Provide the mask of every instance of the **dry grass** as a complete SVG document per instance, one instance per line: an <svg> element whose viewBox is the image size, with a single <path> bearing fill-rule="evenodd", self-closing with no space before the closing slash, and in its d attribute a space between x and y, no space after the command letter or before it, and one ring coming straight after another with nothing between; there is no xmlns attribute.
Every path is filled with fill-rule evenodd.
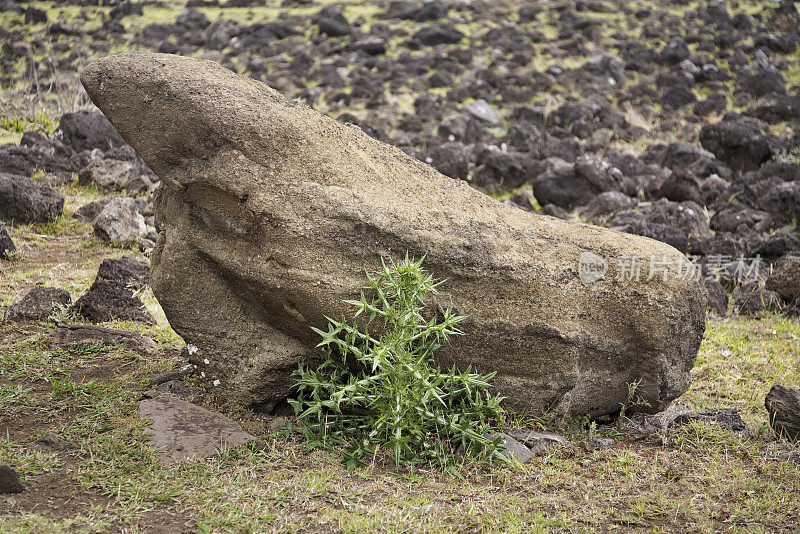
<svg viewBox="0 0 800 534"><path fill-rule="evenodd" d="M397 470L377 459L373 465L350 473L340 466L338 452L307 452L297 437L268 435L268 417L242 412L233 414L252 432L264 438L267 448L228 451L212 459L165 467L155 457L136 408L148 376L177 364L166 355L147 359L118 347L93 347L72 353L49 346L45 332L52 325L2 326L0 337L0 418L6 431L0 439L0 461L9 462L22 472L30 490L0 498L0 532L20 532L189 530L203 532L323 531L522 532L553 530L579 531L643 529L658 531L793 530L800 512L800 468L781 457L782 446L767 424L762 398L773 383L799 384L800 324L772 315L757 319L711 321L693 373L693 388L680 400L694 410L716 407L737 407L754 433L750 438L700 423L643 437L621 425L601 426L581 420L547 424L570 438L575 447L551 452L520 468L497 467L487 470L466 466L461 479L426 470ZM7 305L35 282L66 288L76 297L89 285L102 258L130 253L87 238L88 226L64 220L49 225L11 229L22 253L3 265L2 298ZM179 342L149 291L144 298L159 325L113 322L104 326L137 330L165 345ZM68 211L98 193L69 185L66 189ZM76 448L56 452L35 443L44 434L62 437ZM618 442L609 450L590 450L592 436L614 437ZM205 405L216 408L209 397Z"/></svg>
<svg viewBox="0 0 800 534"><path fill-rule="evenodd" d="M461 477L448 477L429 470L396 470L377 459L370 467L349 472L340 467L338 452L308 452L295 436L269 435L267 417L245 412L231 413L250 431L265 439L266 448L230 450L212 459L165 466L158 461L136 410L141 392L148 388L147 377L178 364L168 353L149 359L112 345L69 351L50 346L46 333L52 323L0 327L0 458L20 471L29 490L19 495L0 495L0 532L292 532L296 531L393 532L503 532L645 530L654 532L797 531L800 514L800 467L786 459L793 448L777 439L768 425L762 399L772 384L800 385L800 324L777 315L711 321L694 370L692 388L679 401L693 410L721 407L739 408L753 435L745 436L698 423L643 436L624 424L604 426L580 419L556 423L521 417L517 422L550 427L567 436L575 446L546 454L519 468L479 469L466 465ZM98 190L64 185L65 217L48 224L9 228L20 253L11 261L0 262L0 306L9 306L37 283L68 289L74 299L90 286L101 259L136 253L104 245L92 237L90 225L77 222L70 216L79 206L102 195ZM86 104L73 75L57 75L53 87L37 87L28 80L0 95L4 118L50 127L60 112ZM139 331L165 346L180 342L149 289L142 298L158 322L156 326L114 321L103 326ZM30 5L48 10L50 19L96 27L110 8L69 6L34 0ZM152 22L173 22L185 1L167 0L125 20L131 34ZM224 17L248 23L274 20L283 10L275 0L266 7L225 10ZM587 59L582 57L557 58L542 53L533 58L533 68L540 72L554 64L575 69ZM652 119L631 108L623 111L629 123L662 135L657 113ZM536 29L550 39L558 37L557 12L545 10L539 15ZM386 95L393 109L411 111L415 94L405 89ZM365 29L379 7L346 1L348 18L363 16ZM550 111L565 103L564 92L538 95L535 102ZM18 14L0 13L2 26L32 36ZM57 451L36 441L47 434L64 440L73 447ZM0 128L0 142L18 142L21 132L11 123ZM590 443L595 436L613 437L617 443L608 450L593 450ZM80 38L61 37L71 50L91 54ZM33 60L53 63L65 56L49 49ZM739 3L750 13L763 9L763 2L748 0ZM485 30L478 19L459 26L469 33ZM788 71L789 83L800 83L796 61ZM404 38L395 38L388 55L396 54ZM291 8L291 14L308 16L303 6ZM642 151L642 140L627 147L634 152ZM111 43L111 52L124 50L122 43ZM203 8L214 19L218 8ZM617 19L615 15L596 14L596 18ZM209 396L204 405L218 410ZM476 66L489 60L478 54ZM23 73L25 60L15 67Z"/></svg>

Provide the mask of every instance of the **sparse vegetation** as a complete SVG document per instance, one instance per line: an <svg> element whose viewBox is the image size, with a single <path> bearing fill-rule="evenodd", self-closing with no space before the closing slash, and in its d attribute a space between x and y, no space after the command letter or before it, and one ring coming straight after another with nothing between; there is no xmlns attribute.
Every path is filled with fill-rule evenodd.
<svg viewBox="0 0 800 534"><path fill-rule="evenodd" d="M377 276L361 299L353 302L356 319L333 321L322 337L331 359L322 369L301 368L300 418L288 416L291 431L272 432L273 416L244 410L233 412L216 404L212 390L188 382L201 405L234 418L264 443L228 450L211 459L164 465L159 460L136 407L154 375L186 364L170 346L183 345L149 288L138 294L158 324L112 321L99 324L152 337L162 351L145 357L120 345L56 346L48 333L81 320L63 305L46 320L29 325L0 324L0 461L12 465L28 488L22 494L0 495L0 532L294 532L298 531L387 532L509 532L638 530L654 532L797 531L800 514L800 449L774 435L763 400L773 383L800 386L800 322L767 310L756 318L737 317L709 320L689 389L677 402L689 411L734 407L750 429L744 434L699 421L642 434L626 415L638 400L634 381L619 421L555 420L529 414L506 414L516 425L556 431L574 446L552 449L521 466L468 460L456 453L459 442L470 443L490 457L498 452L479 438L499 414L493 400L479 394L476 426L454 430L437 419L427 427L406 409L398 425L375 414L393 412L387 400L401 392L407 409L433 390L427 402L443 414L474 409L454 387L458 382L484 392L488 377L431 370L426 384L399 372L402 363L417 365L458 329L458 316L442 313L434 322L418 304L411 316L425 321L387 321L383 302ZM522 17L517 3L451 3L446 18L422 21L382 17L387 6L354 1L339 5L351 25L365 33L327 39L313 21L318 11L333 2L252 2L252 7L227 7L195 2L220 35L235 21L235 37L210 47L192 44L206 37L205 30L193 29L162 36L154 24L173 29L186 0L142 1L143 13L111 18L112 5L32 0L0 12L4 37L0 75L0 143L18 143L27 130L52 134L62 112L84 108L89 102L76 77L88 59L106 54L176 45L181 53L224 62L333 117L347 113L384 132L393 143L425 151L444 141L442 123L482 97L503 117L496 127L484 126L478 141L519 150L509 139L518 106L548 116L563 106L598 93L629 127L597 134L589 116L580 140L587 152L612 160L615 152L637 156L657 143L685 142L695 146L701 126L721 121L727 112L758 113L756 100L743 94L738 74L762 47L785 79L785 91L794 98L800 85L800 60L790 20L775 12L792 4L751 0L720 4L699 1L569 2ZM46 223L6 227L18 250L0 264L0 307L8 307L37 284L63 288L75 299L91 285L101 260L136 253L107 245L92 236L92 225L72 217L80 206L107 196L107 191L75 182L55 187L65 198L63 216ZM717 95L722 103L701 116L690 103L674 111L663 104L663 85L689 78L686 62L666 64L656 58L673 34L684 36L692 56L687 60L702 71L689 86L701 102ZM444 50L409 45L422 25L452 24L467 36ZM352 384L382 374L397 379L386 387L361 388L383 411L348 408ZM497 189L489 182L484 187L494 198L542 210L529 185ZM600 64L595 77L586 63L605 54L625 61L625 78L608 85L609 71ZM354 49L356 41L375 35L385 40L386 53L373 56ZM787 139L798 132L796 121L780 118L769 133ZM800 166L800 147L775 153L773 160ZM428 79L439 70L453 75L449 86L432 87ZM286 31L280 38L249 33L256 24ZM26 22L26 8L44 10L47 22ZM593 438L614 438L612 448L594 448ZM733 203L749 203L745 191L726 196ZM375 435L356 433L350 425L370 426ZM470 160L464 172L472 175L478 162ZM47 182L47 174L37 170L33 178ZM655 200L639 190L639 200Z"/></svg>
<svg viewBox="0 0 800 534"><path fill-rule="evenodd" d="M787 163L793 165L800 165L800 145L791 149L785 149L778 152L774 155L773 160L782 163Z"/></svg>
<svg viewBox="0 0 800 534"><path fill-rule="evenodd" d="M372 277L367 272L369 298L362 290L360 300L347 302L356 309L353 323L329 319L328 332L314 329L322 338L320 345L329 357L315 369L302 364L296 373L299 397L291 401L300 424L299 428L311 448L347 444L343 462L349 469L366 465L366 460L385 450L389 451L396 465L434 465L453 472L461 461L458 451L490 460L506 458L499 452L499 438L492 442L484 436L492 430L491 424L502 415L501 398L489 394L488 389L494 373L485 375L464 371L432 369L434 351L452 336L461 334L456 325L465 318L453 313L451 309L441 309L442 320L424 317L423 295L436 291L438 283L421 269L422 259L415 261L407 256L397 264L392 260ZM383 332L377 339L368 333L370 325ZM360 316L367 319L362 332L355 320Z"/></svg>
<svg viewBox="0 0 800 534"><path fill-rule="evenodd" d="M165 466L157 461L136 409L140 391L147 388L146 377L175 365L171 359L145 359L120 347L92 346L77 352L52 348L36 327L0 326L0 416L5 430L0 436L0 459L17 467L25 483L41 489L49 480L58 480L57 493L32 492L2 497L6 512L0 519L1 532L41 532L133 530L155 524L172 531L238 532L291 531L311 528L342 531L433 532L476 529L492 532L525 532L551 530L592 531L610 528L665 531L793 530L800 510L800 467L789 460L768 425L762 399L773 382L800 382L796 356L800 351L799 323L771 314L760 320L732 319L711 322L695 368L692 388L681 401L696 410L719 406L737 407L754 434L751 438L699 422L640 438L625 432L624 426L595 424L595 436L591 436L584 420L568 420L557 430L575 444L574 448L556 449L515 470L499 462L487 468L467 465L461 479L421 466L396 469L384 456L352 472L340 465L340 452L320 450L306 452L302 439L269 434L267 418L249 413L232 414L267 443L264 449L232 449L212 459ZM94 381L99 386L51 403L52 385L43 379L50 373L60 373L75 383ZM586 450L591 437L612 437L618 445L606 450ZM71 444L62 451L46 445L48 438ZM538 426L545 421L521 417L520 423ZM115 322L103 325L122 329L127 324ZM162 327L144 327L150 336Z"/></svg>

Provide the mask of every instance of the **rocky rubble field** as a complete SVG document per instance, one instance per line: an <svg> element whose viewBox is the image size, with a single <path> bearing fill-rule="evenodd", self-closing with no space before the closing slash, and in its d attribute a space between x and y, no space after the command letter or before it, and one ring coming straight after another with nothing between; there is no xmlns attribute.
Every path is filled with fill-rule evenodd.
<svg viewBox="0 0 800 534"><path fill-rule="evenodd" d="M76 78L87 59L132 48L204 57L265 83L341 121L357 124L371 136L397 146L445 174L524 210L588 222L661 240L690 255L706 279L715 312L727 313L727 294L736 289L734 309L748 313L770 308L796 313L800 201L800 100L799 15L793 2L629 2L619 5L609 2L455 2L323 3L288 1L268 7L248 1L132 2L26 2L2 1L4 137L19 142L0 149L0 173L29 176L44 171L39 181L53 186L74 180L138 198L133 203L120 199L110 204L117 217L151 216L146 199L158 180L100 118L85 112L59 118L59 112L83 106L88 100ZM96 230L102 237L125 244L144 237L141 247L153 246L138 221L122 235ZM59 213L54 204L39 219Z"/></svg>
<svg viewBox="0 0 800 534"><path fill-rule="evenodd" d="M0 305L0 430L0 491L24 491L0 497L0 530L37 532L77 530L232 531L298 530L578 530L651 528L668 530L795 529L800 497L798 447L787 439L797 425L800 336L800 13L790 1L438 1L190 0L0 1ZM220 407L209 380L185 366L193 355L169 325L150 287L149 259L157 240L153 195L161 182L89 100L77 77L92 59L133 49L208 58L391 145L510 206L536 214L606 227L668 243L687 256L708 291L709 321L688 394L658 416L558 420L526 414L506 423L528 462L517 470L474 468L463 483L427 470L397 473L377 455L370 469L354 475L338 467L335 454L307 453L287 431L279 409L268 414ZM186 455L185 445L171 440L178 433L225 427L244 447L216 455L219 439L206 435L193 444L209 459L171 465ZM626 276L647 276L653 258L630 258ZM776 425L778 411L789 419ZM153 452L152 440L167 453Z"/></svg>

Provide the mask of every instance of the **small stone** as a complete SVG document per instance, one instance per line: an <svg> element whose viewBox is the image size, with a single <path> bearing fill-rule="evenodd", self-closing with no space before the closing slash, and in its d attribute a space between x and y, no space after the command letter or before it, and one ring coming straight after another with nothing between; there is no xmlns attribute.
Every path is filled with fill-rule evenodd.
<svg viewBox="0 0 800 534"><path fill-rule="evenodd" d="M2 223L0 223L0 259L10 260L16 252L16 248L11 237L6 229Z"/></svg>
<svg viewBox="0 0 800 534"><path fill-rule="evenodd" d="M117 259L106 259L102 261L99 267L97 275L97 279L115 282L119 283L124 286L139 289L143 289L149 285L150 277L150 264L146 261L140 260L129 256L125 256Z"/></svg>
<svg viewBox="0 0 800 534"><path fill-rule="evenodd" d="M500 444L506 447L501 453L501 454L508 458L515 458L521 463L525 463L529 461L534 457L534 453L527 447L509 435L502 433L492 433L485 436L488 440L492 441L500 437Z"/></svg>
<svg viewBox="0 0 800 534"><path fill-rule="evenodd" d="M118 197L109 202L92 222L95 233L101 240L121 245L125 247L144 237L147 231L143 216L138 212L136 204L133 199Z"/></svg>
<svg viewBox="0 0 800 534"><path fill-rule="evenodd" d="M74 303L70 310L93 322L102 322L116 319L137 321L156 325L155 319L145 307L141 300L137 297L127 288L118 283L104 280L96 280L89 290Z"/></svg>
<svg viewBox="0 0 800 534"><path fill-rule="evenodd" d="M765 311L776 311L781 309L782 303L779 294L773 291L761 289L752 283L736 287L732 294L732 298L734 305L734 310L739 314L743 314L755 315Z"/></svg>
<svg viewBox="0 0 800 534"><path fill-rule="evenodd" d="M792 441L800 441L800 389L790 388L780 385L774 385L770 390L765 399L765 406L770 415L770 424L777 434L783 436Z"/></svg>
<svg viewBox="0 0 800 534"><path fill-rule="evenodd" d="M138 245L140 252L148 254L155 248L156 242L153 240L147 238L143 238L139 240Z"/></svg>
<svg viewBox="0 0 800 534"><path fill-rule="evenodd" d="M147 175L141 175L140 176L134 177L129 180L122 186L125 191L132 195L138 195L154 189L155 185Z"/></svg>
<svg viewBox="0 0 800 534"><path fill-rule="evenodd" d="M73 148L77 152L96 149L107 150L114 147L125 146L126 143L104 115L98 111L87 111L83 110L62 115L56 134L57 138Z"/></svg>
<svg viewBox="0 0 800 534"><path fill-rule="evenodd" d="M57 218L62 214L64 200L63 196L51 187L35 182L26 176L19 176L0 172L0 220L13 224L43 223Z"/></svg>
<svg viewBox="0 0 800 534"><path fill-rule="evenodd" d="M728 301L728 296L723 286L716 280L712 278L705 278L704 281L708 297L708 308L717 315L722 317L727 313Z"/></svg>
<svg viewBox="0 0 800 534"><path fill-rule="evenodd" d="M189 399L194 397L194 393L188 385L181 380L171 380L160 384L156 387L156 391L169 393L183 399Z"/></svg>
<svg viewBox="0 0 800 534"><path fill-rule="evenodd" d="M570 442L558 434L552 432L540 431L536 431L530 428L520 428L508 431L508 435L517 440L524 445L529 448L534 455L538 455L556 447L570 446Z"/></svg>
<svg viewBox="0 0 800 534"><path fill-rule="evenodd" d="M172 381L181 380L191 374L193 370L192 365L188 364L182 367L161 373L153 377L150 381L153 385L157 385Z"/></svg>
<svg viewBox="0 0 800 534"><path fill-rule="evenodd" d="M270 433L277 433L287 427L289 423L286 417L276 417L269 423L268 429Z"/></svg>
<svg viewBox="0 0 800 534"><path fill-rule="evenodd" d="M77 347L100 344L109 345L124 345L129 349L143 356L151 357L158 353L158 345L151 339L138 333L85 325L64 325L49 333L51 344L56 347Z"/></svg>
<svg viewBox="0 0 800 534"><path fill-rule="evenodd" d="M616 443L614 439L610 438L605 438L599 437L601 438L592 438L590 444L591 442L591 448L597 450L605 450L613 447Z"/></svg>
<svg viewBox="0 0 800 534"><path fill-rule="evenodd" d="M75 218L81 221L91 223L102 211L108 203L117 198L123 198L119 196L109 196L85 204L76 210L74 214Z"/></svg>
<svg viewBox="0 0 800 534"><path fill-rule="evenodd" d="M96 155L95 158L83 169L78 174L79 183L84 184L92 184L100 188L105 189L120 190L134 178L132 174L134 166L131 162L105 158Z"/></svg>
<svg viewBox="0 0 800 534"><path fill-rule="evenodd" d="M19 493L24 491L24 487L17 473L8 465L4 463L0 463L0 494L7 493Z"/></svg>
<svg viewBox="0 0 800 534"><path fill-rule="evenodd" d="M70 294L65 290L57 288L37 286L32 289L18 302L9 307L5 316L5 321L16 322L22 322L44 320L48 318L53 312L55 307L59 305L64 306L69 306L71 302Z"/></svg>
<svg viewBox="0 0 800 534"><path fill-rule="evenodd" d="M479 120L491 124L496 124L500 121L496 111L483 99L478 99L473 103L465 106L465 109L473 116Z"/></svg>
<svg viewBox="0 0 800 534"><path fill-rule="evenodd" d="M670 424L671 427L681 426L693 421L714 424L736 432L746 433L748 430L737 409L722 408L724 409L713 409L704 411L697 413L689 413L678 415Z"/></svg>
<svg viewBox="0 0 800 534"><path fill-rule="evenodd" d="M766 281L765 289L776 292L784 301L790 302L800 296L800 256L794 256L788 255L782 263Z"/></svg>

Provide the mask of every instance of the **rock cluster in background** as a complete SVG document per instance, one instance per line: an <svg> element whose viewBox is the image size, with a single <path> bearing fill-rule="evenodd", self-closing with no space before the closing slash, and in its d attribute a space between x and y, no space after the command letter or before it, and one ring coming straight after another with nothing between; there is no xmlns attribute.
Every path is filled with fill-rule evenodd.
<svg viewBox="0 0 800 534"><path fill-rule="evenodd" d="M66 312L91 322L103 322L117 319L136 321L155 324L155 319L145 307L136 292L148 288L150 277L150 263L128 256L116 259L105 259L101 264L94 282L90 288L73 303L69 292L58 288L37 286L32 289L17 302L8 307L2 320L12 322L30 322L46 320L56 312Z"/></svg>
<svg viewBox="0 0 800 534"><path fill-rule="evenodd" d="M150 23L146 15L159 6L145 2L123 2L111 8L90 7L77 20L65 20L57 11L30 10L10 0L5 4L17 23L1 29L0 82L10 86L35 78L65 91L79 88L76 76L88 57L103 55L113 45L204 57L271 85L286 95L362 128L369 135L397 146L448 175L529 211L591 222L665 242L693 256L710 278L711 307L720 315L728 311L720 287L731 293L740 282L757 282L732 298L732 310L750 314L768 307L796 313L798 294L763 288L772 267L800 250L800 179L797 154L790 152L800 144L800 71L797 67L800 17L792 1L773 2L756 11L735 3L670 1L648 7L616 2L562 0L545 6L434 0L429 2L397 1L367 9L305 1L267 15L253 2L189 1L171 22ZM54 137L26 131L19 145L0 146L0 172L16 175L15 184L40 170L38 193L25 181L32 197L53 196L42 187L75 179L122 196L137 196L135 208L117 205L95 224L96 236L127 247L137 241L142 251L154 248L152 225L148 194L159 181L101 115L88 110L62 116ZM736 280L737 258L763 260L757 279ZM58 216L50 203L23 216L30 220ZM91 223L100 216L105 204L80 210L78 216ZM28 61L35 54L52 55L56 68ZM247 7L249 12L226 11L225 7ZM222 7L219 18L212 17L210 7Z"/></svg>

